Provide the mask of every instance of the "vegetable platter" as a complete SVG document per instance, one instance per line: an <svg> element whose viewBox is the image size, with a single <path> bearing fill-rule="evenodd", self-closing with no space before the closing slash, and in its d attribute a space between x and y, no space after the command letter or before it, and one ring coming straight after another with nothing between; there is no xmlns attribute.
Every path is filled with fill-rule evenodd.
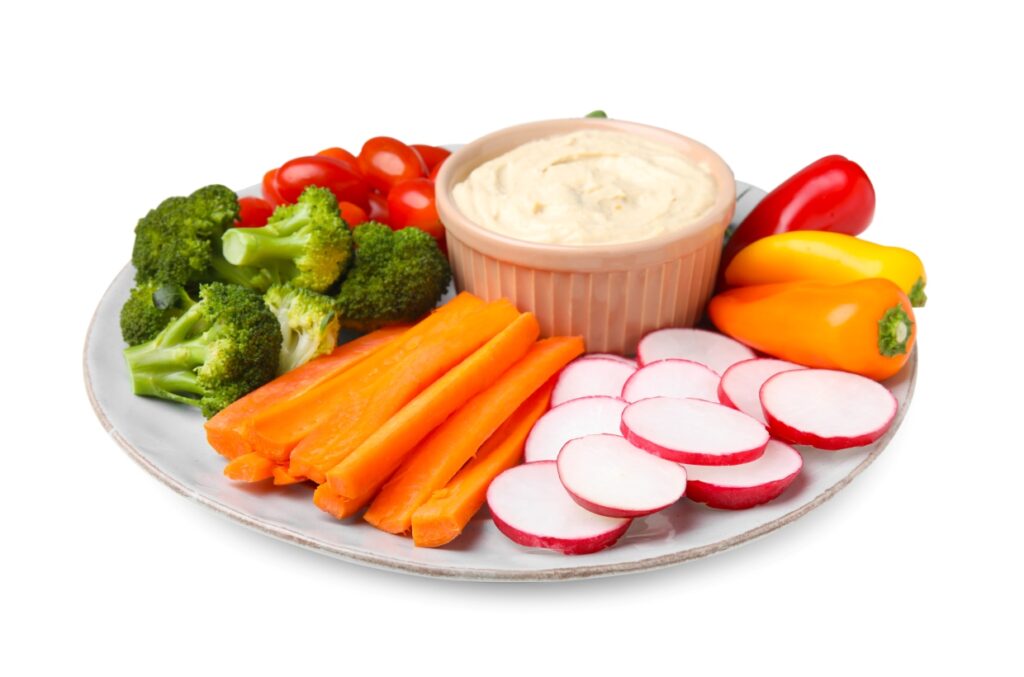
<svg viewBox="0 0 1024 677"><path fill-rule="evenodd" d="M709 507L703 503L715 504L715 499L702 494L708 486L697 472L691 479L693 500L676 500L683 487L676 489L662 481L654 482L652 490L659 498L637 497L654 503L607 514L628 514L632 519L617 516L622 525L617 531L615 545L581 556L570 556L547 549L528 547L530 539L515 538L515 526L490 515L486 506L473 516L453 541L440 540L441 547L417 547L412 539L388 533L387 521L394 518L377 505L381 502L379 495L370 509L375 526L362 519L336 520L323 505L319 511L311 503L311 490L307 483L276 482L274 487L264 483L234 482L225 477L225 459L210 448L198 408L170 404L157 399L167 383L160 383L160 374L147 374L145 364L160 364L160 351L140 339L141 348L125 350L119 318L122 307L132 292L135 270L128 265L115 279L100 302L89 329L84 352L85 377L90 398L99 419L117 443L146 470L172 489L244 525L276 538L355 563L407 573L446 578L504 581L549 581L614 575L660 568L725 550L771 532L797 519L830 498L852 480L881 453L897 430L912 398L917 365L916 350L910 349L901 368L894 374L879 379L895 400L892 415L884 414L884 424L869 444L833 453L797 447L803 459L799 475L775 500L740 510L723 510ZM567 454L567 444L558 462L565 488L576 489L575 502L601 512L603 503L630 502L630 498L600 486L600 480L585 461L589 456L625 459L639 468L669 461L638 451L621 437L609 436L607 440L586 438L574 455ZM404 200L418 209L423 202L402 195L406 188L413 193L432 192L437 170L434 166L429 178L398 177L411 183L391 195L392 213L401 208ZM734 228L751 213L764 195L761 190L737 183L735 211L730 225ZM348 221L376 218L381 212L366 195L352 189L342 176L336 195L341 191L366 208L354 215L341 205L340 214ZM738 276L749 269L755 277L772 266L757 265L757 257L784 259L794 249L782 241L782 254L773 254L770 247L752 251L733 268ZM510 468L492 482L488 499L504 513L510 503L502 497L514 491L505 488L519 480L511 472L531 468L527 465ZM277 200L288 203L300 201L301 190L292 190L283 179L279 186L269 171L262 185L240 192L240 196L267 197L269 180L272 189L283 188ZM259 248L247 234L242 234L231 244L226 237L224 251L235 264ZM410 212L401 218L437 239L439 247L444 247L443 231L434 220L419 213ZM784 417L788 403L785 393L802 381L815 380L815 370L806 370L807 377L776 378L780 415ZM282 364L289 358L289 369L307 361L311 354L324 354L306 346L297 349L287 341L281 356ZM510 369L528 370L527 360L561 365L580 351L568 345L568 337L561 344L566 357L559 362L529 353ZM272 210L257 201L243 202L240 219L264 223ZM217 391L216 396L204 397L201 407L208 416L213 415L239 394ZM735 322L738 332L750 334L751 345L758 340L758 319L741 318ZM581 394L568 392L580 387L568 377L554 389L557 398L570 400ZM523 403L517 414L532 407L539 413L548 405L536 395ZM180 316L188 318L189 309L215 303L204 296L200 305L192 298L184 303ZM553 478L555 463L533 465L533 474ZM744 312L741 305L738 311L733 305L719 311L725 323L732 322L731 317ZM646 445L643 415L635 426L640 432L631 441L640 446ZM132 393L133 385L126 377L126 355L134 373L136 393L158 397L139 397ZM836 245L826 239L811 243L825 252L825 258ZM638 378L629 388L644 393L651 385ZM281 269L266 265L261 274L269 273L271 278L282 275ZM381 494L395 493L402 482L391 481ZM450 288L438 304L443 306L455 297L454 289ZM371 167L365 174L376 176L375 181L391 180ZM775 453L780 450L762 443L756 453ZM283 176L298 171L287 164L275 171ZM796 455L786 444L771 442L784 449L780 453ZM824 356L825 363L812 366L831 368L830 356ZM348 317L358 326L363 321L352 312ZM520 325L528 324L530 313L520 315ZM341 343L352 337L346 328L341 333ZM855 271L836 280L840 282L855 278ZM198 389L193 379L189 379L186 389ZM166 290L160 289L152 298L159 300ZM545 398L551 393L552 379L543 394ZM308 286L319 284L314 273ZM419 147L418 153L430 152L430 147ZM537 375L542 378L555 367L551 367ZM272 286L281 280L270 279L265 286ZM339 156L344 164L350 161L346 154ZM301 220L301 215L288 214L288 218ZM197 321L204 327L211 322L207 319ZM376 149L380 153L391 152L387 147ZM789 271L793 265L784 263L781 267ZM527 327L519 332L525 336L530 335ZM515 516L517 508L513 505L508 511ZM208 296L215 299L218 292L209 291ZM773 278L755 282L780 282ZM555 353L560 347L556 345L547 351ZM249 278L243 284L258 285ZM269 374L260 380L265 383L273 374ZM460 431L455 429L451 437L457 438ZM240 473L251 471L243 465ZM401 522L393 531L403 530ZM306 273L299 269L298 280ZM295 276L297 272L291 267L289 274ZM886 254L891 260L899 254ZM434 472L433 464L424 469ZM839 373L817 370L821 374ZM157 304L162 311L169 306ZM288 370L279 366L279 374ZM736 416L746 416L730 409ZM809 266L822 265L812 261ZM654 382L660 378L656 372Z"/></svg>

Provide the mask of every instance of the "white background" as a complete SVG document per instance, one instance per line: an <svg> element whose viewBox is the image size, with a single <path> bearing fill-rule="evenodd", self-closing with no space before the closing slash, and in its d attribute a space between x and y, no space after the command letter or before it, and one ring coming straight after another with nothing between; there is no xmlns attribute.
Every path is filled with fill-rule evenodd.
<svg viewBox="0 0 1024 677"><path fill-rule="evenodd" d="M952 8L863 3L737 6L591 2L476 4L472 10L439 3L246 3L244 10L181 1L162 6L25 2L0 10L0 169L3 227L3 533L0 670L6 674L205 674L215 670L251 674L727 674L1021 674L1021 424L1022 181L1021 22L996 6L974 1ZM861 162L875 182L879 204L870 239L914 248L928 264L930 305L919 313L921 370L915 402L894 443L871 468L834 499L791 526L740 549L667 570L621 578L546 585L486 585L418 579L341 563L252 533L174 494L140 469L106 436L88 404L81 376L81 347L93 307L130 254L133 222L161 199L214 181L243 188L279 162L334 144L356 150L365 138L385 133L413 143L461 142L512 123L583 114L594 109L690 134L720 151L741 179L769 188L820 155L839 152Z"/></svg>

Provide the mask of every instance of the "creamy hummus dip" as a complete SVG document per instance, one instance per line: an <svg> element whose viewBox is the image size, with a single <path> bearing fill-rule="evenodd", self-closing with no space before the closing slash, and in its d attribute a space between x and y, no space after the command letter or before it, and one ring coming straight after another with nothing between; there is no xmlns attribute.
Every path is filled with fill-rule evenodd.
<svg viewBox="0 0 1024 677"><path fill-rule="evenodd" d="M551 244L590 245L635 242L685 228L712 208L718 186L708 168L690 160L673 147L635 135L608 131L585 130L529 142L479 166L453 188L453 200L466 217L486 229L517 239Z"/></svg>

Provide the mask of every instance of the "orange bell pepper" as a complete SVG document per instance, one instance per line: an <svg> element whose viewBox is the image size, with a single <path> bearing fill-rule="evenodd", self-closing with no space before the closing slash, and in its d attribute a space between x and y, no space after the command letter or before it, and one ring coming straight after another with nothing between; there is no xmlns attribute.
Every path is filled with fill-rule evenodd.
<svg viewBox="0 0 1024 677"><path fill-rule="evenodd" d="M878 277L842 284L811 282L792 282L739 287L713 297L708 307L709 316L719 330L757 350L779 358L812 367L838 369L856 373L878 380L889 378L898 372L906 362L916 339L916 330L911 303L905 293L893 282Z"/></svg>

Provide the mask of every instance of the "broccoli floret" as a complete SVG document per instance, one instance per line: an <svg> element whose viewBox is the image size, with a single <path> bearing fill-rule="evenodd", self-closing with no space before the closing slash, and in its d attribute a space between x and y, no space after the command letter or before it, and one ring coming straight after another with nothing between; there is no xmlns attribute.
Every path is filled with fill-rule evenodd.
<svg viewBox="0 0 1024 677"><path fill-rule="evenodd" d="M120 324L123 338L130 345L136 345L151 340L173 319L179 316L194 303L183 287L174 283L163 283L153 280L139 283L131 292L128 299L122 307L120 317Z"/></svg>
<svg viewBox="0 0 1024 677"><path fill-rule="evenodd" d="M220 256L220 239L224 231L233 225L239 212L237 195L225 186L211 185L199 189L187 197L170 197L138 221L132 259L140 282L155 280L174 283L193 288L197 283L217 280L229 282L253 282L249 278L259 271L234 271Z"/></svg>
<svg viewBox="0 0 1024 677"><path fill-rule="evenodd" d="M334 298L289 284L273 285L264 296L265 303L278 320L283 339L278 369L279 375L291 370L317 356L331 352L336 346L340 324Z"/></svg>
<svg viewBox="0 0 1024 677"><path fill-rule="evenodd" d="M198 301L173 320L153 340L125 349L124 354L132 377L134 392L139 395L151 396L200 407L205 417L210 417L235 400L273 378L276 373L282 339L277 321L257 292L242 287L215 282L201 286Z"/></svg>
<svg viewBox="0 0 1024 677"><path fill-rule="evenodd" d="M447 260L432 237L420 229L410 227L395 231L381 224L370 222L356 227L353 232L355 247L354 264L342 284L337 298L342 327L365 331L388 325L417 320L431 310L447 289L451 279L451 271Z"/></svg>
<svg viewBox="0 0 1024 677"><path fill-rule="evenodd" d="M222 240L224 257L230 264L254 267L263 271L275 283L287 282L322 293L337 280L348 266L352 253L352 240L350 231L340 216L336 198L329 190L315 186L308 186L295 204L278 206L265 226L257 228L233 228L224 233Z"/></svg>

